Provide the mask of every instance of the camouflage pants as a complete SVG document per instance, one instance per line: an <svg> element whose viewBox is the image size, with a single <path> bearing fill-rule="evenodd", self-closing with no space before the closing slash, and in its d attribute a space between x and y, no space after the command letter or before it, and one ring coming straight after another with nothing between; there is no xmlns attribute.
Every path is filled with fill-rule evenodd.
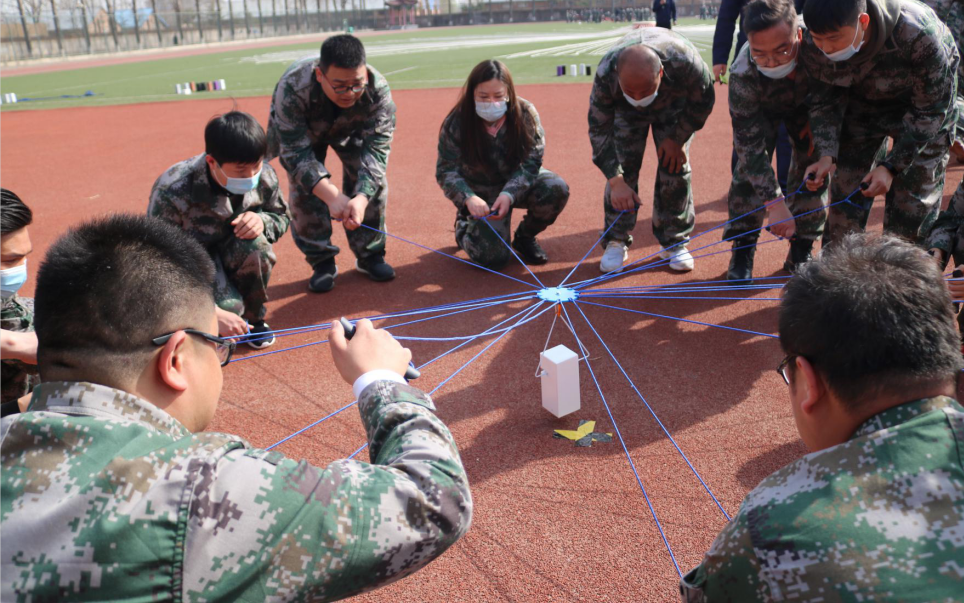
<svg viewBox="0 0 964 603"><path fill-rule="evenodd" d="M310 191L304 191L300 185L293 183L289 187L289 198L292 214L292 232L295 243L304 254L308 263L313 267L336 256L341 250L331 242L332 230L332 221L327 205ZM350 248L358 259L384 255L386 239L384 234L362 227L352 230L345 230ZM362 224L384 232L388 190L387 182L383 182L376 193L369 201ZM360 161L359 156L335 150L343 165L343 192L350 197L356 184ZM320 152L316 151L319 160L324 162L327 152L326 148Z"/></svg>
<svg viewBox="0 0 964 603"><path fill-rule="evenodd" d="M783 191L788 208L794 216L804 215L795 219L796 234L800 239L817 240L822 234L827 214L826 209L818 211L826 205L827 193L826 185L821 191L812 193L805 188L795 194L790 194L800 189L806 168L810 162L808 141L791 136L793 148L787 179L787 190ZM739 163L734 171L728 197L729 223L724 229L723 239L741 238L750 243L757 240L764 225L766 211L761 208L773 199L760 199L747 177L746 166ZM776 143L778 123L770 123L765 134L768 151L772 157Z"/></svg>
<svg viewBox="0 0 964 603"><path fill-rule="evenodd" d="M468 255L472 261L491 269L502 269L513 256L506 244L509 240L512 212L516 209L526 209L527 213L517 228L516 235L534 237L553 224L565 207L569 197L569 187L561 177L550 171L542 169L533 184L523 196L515 201L506 216L499 220L489 218L487 226L483 221L471 218L466 209L460 211L456 220L456 242ZM502 187L473 187L473 191L491 205L501 192Z"/></svg>
<svg viewBox="0 0 964 603"><path fill-rule="evenodd" d="M912 165L894 178L891 188L885 198L884 230L917 243L927 234L940 209L951 136L950 132L941 136L925 145ZM841 135L837 167L831 183L831 200L837 202L848 197L875 166L881 156L887 136L896 137L900 134L899 126L888 128L867 127L846 120ZM859 192L851 198L851 203L839 203L831 206L823 239L823 245L831 244L851 232L864 232L874 200L865 197Z"/></svg>
<svg viewBox="0 0 964 603"><path fill-rule="evenodd" d="M36 365L29 365L17 360L5 360L0 361L0 404L14 401L31 392L34 387L40 382ZM21 332L29 332L34 330L33 319L34 298L22 298L15 295L10 298L3 300L0 315L0 328L10 331Z"/></svg>
<svg viewBox="0 0 964 603"><path fill-rule="evenodd" d="M959 48L964 40L964 2L954 1L950 3L945 15L940 15L945 22ZM957 116L955 138L964 141L964 61L960 61L958 69L958 95L956 101Z"/></svg>
<svg viewBox="0 0 964 603"><path fill-rule="evenodd" d="M254 239L244 240L233 237L228 238L208 249L216 267L215 298L217 305L222 309L239 315L250 323L263 320L266 314L267 288L271 271L277 260L271 245L264 236L260 235Z"/></svg>
<svg viewBox="0 0 964 603"><path fill-rule="evenodd" d="M652 227L655 237L664 248L688 240L695 224L695 214L691 182L691 166L688 158L693 136L683 146L687 161L678 173L670 174L662 165L658 167L654 186ZM624 173L625 182L635 191L639 193L639 177L649 130L652 126L654 142L657 148L668 135L675 130L675 124L651 124L637 120L617 110L615 118L614 131L626 136L617 135L617 154ZM611 187L607 182L604 195L604 229L615 223L601 242L603 248L611 241L621 241L628 246L633 240L631 233L636 226L638 209L622 214L611 206Z"/></svg>

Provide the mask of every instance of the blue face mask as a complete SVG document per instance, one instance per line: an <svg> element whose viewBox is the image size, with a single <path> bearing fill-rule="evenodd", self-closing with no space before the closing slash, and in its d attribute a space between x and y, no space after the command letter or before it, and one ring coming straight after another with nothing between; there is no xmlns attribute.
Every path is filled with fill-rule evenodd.
<svg viewBox="0 0 964 603"><path fill-rule="evenodd" d="M27 280L27 267L25 259L24 263L13 268L0 270L0 295L3 299L7 299L15 295Z"/></svg>
<svg viewBox="0 0 964 603"><path fill-rule="evenodd" d="M859 46L855 47L853 45L861 31L859 20L855 27L855 33L854 38L850 45L836 52L828 54L821 49L821 52L830 60L836 62L846 61L856 55L863 46L866 41L866 35L864 35L864 39L862 39Z"/></svg>
<svg viewBox="0 0 964 603"><path fill-rule="evenodd" d="M255 189L258 185L263 168L258 171L255 175L249 178L236 178L228 177L219 164L218 167L226 181L224 188L230 193L243 195Z"/></svg>

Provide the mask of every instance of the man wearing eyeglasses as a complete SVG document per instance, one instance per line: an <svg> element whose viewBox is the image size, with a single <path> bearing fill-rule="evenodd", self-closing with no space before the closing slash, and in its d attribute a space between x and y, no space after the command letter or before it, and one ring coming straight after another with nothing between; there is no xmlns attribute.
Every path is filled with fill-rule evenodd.
<svg viewBox="0 0 964 603"><path fill-rule="evenodd" d="M733 285L746 285L751 282L756 246L767 213L771 232L791 242L784 268L790 272L810 258L814 241L820 236L825 219L826 185L816 192L804 190L785 199L780 198L799 189L809 160L808 77L799 63L799 50L803 32L792 0L753 0L744 7L742 25L749 41L738 53L731 69L728 90L735 149L738 158L728 196L729 222L725 228L723 238L732 241L732 253L726 279ZM786 124L793 148L788 174L787 190L782 190L772 166L772 158L782 124Z"/></svg>
<svg viewBox="0 0 964 603"><path fill-rule="evenodd" d="M322 45L320 59L307 58L291 65L278 82L272 99L268 130L269 158L278 157L289 176L289 200L292 210L293 238L314 271L307 286L311 292L323 293L333 289L338 271L334 260L340 249L331 243L332 219L343 222L350 247L357 259L355 268L375 281L387 281L395 278L395 271L385 260L385 216L388 190L386 168L395 126L395 107L387 81L367 63L365 50L360 40L347 34L329 37ZM330 148L343 164L342 188L335 185L324 163Z"/></svg>
<svg viewBox="0 0 964 603"><path fill-rule="evenodd" d="M726 601L960 601L964 550L964 408L955 400L962 362L951 300L936 262L919 248L892 235L851 234L801 267L786 286L780 308L779 335L785 357L777 369L786 384L793 416L801 438L812 453L768 476L745 498L737 514L718 536L700 565L681 580L682 599L687 603Z"/></svg>
<svg viewBox="0 0 964 603"><path fill-rule="evenodd" d="M235 343L216 337L215 266L206 251L188 234L161 219L121 214L90 222L68 232L52 246L38 272L35 315L41 385L35 390L27 412L0 419L0 540L0 600L91 601L330 601L370 590L414 572L445 551L469 528L472 505L465 472L451 433L435 415L431 399L402 380L412 354L386 333L361 320L350 343L336 321L329 337L335 368L353 387L373 462L341 460L322 468L252 447L237 436L205 431L215 413L222 386L222 371Z"/></svg>
<svg viewBox="0 0 964 603"><path fill-rule="evenodd" d="M883 230L920 243L926 236L940 209L950 145L955 135L959 53L953 36L932 10L915 0L806 0L804 16L808 30L803 39L800 55L811 81L811 124L815 153L807 172L815 176L807 185L814 191L832 176L830 200L835 203L847 198L859 187L863 189L849 203L831 204L823 243L833 244L849 232L864 232L875 196L885 196ZM888 152L887 137L894 139Z"/></svg>

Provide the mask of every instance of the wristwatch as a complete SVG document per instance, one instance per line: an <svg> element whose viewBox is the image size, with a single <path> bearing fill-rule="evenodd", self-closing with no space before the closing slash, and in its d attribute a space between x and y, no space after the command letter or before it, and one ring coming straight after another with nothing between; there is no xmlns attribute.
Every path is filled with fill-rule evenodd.
<svg viewBox="0 0 964 603"><path fill-rule="evenodd" d="M896 170L892 163L887 161L883 161L878 163L878 167L884 167L890 172L892 176L896 176Z"/></svg>

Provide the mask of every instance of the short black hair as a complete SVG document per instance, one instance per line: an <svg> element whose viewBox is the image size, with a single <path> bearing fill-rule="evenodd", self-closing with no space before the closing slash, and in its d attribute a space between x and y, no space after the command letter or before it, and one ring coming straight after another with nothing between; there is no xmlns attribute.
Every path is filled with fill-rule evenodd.
<svg viewBox="0 0 964 603"><path fill-rule="evenodd" d="M31 224L33 216L29 207L21 200L17 194L5 188L0 188L0 234L5 235L15 232Z"/></svg>
<svg viewBox="0 0 964 603"><path fill-rule="evenodd" d="M838 30L843 27L854 26L861 14L867 12L867 0L806 0L803 10L804 20L808 29L812 32L818 34L827 34Z"/></svg>
<svg viewBox="0 0 964 603"><path fill-rule="evenodd" d="M90 221L70 230L52 245L38 271L35 298L35 328L38 339L38 362L42 379L50 368L90 369L98 374L124 379L138 375L156 349L152 344L153 338L187 327L203 328L207 325L190 324L200 309L209 304L214 309L214 265L208 254L194 238L161 219L136 214L116 214Z"/></svg>
<svg viewBox="0 0 964 603"><path fill-rule="evenodd" d="M246 113L238 111L232 111L211 119L206 126L204 135L205 139L205 152L212 157L221 165L228 163L255 164L263 159L267 150L267 139L264 129L254 117Z"/></svg>
<svg viewBox="0 0 964 603"><path fill-rule="evenodd" d="M347 33L328 37L322 44L320 52L320 68L323 73L327 73L329 67L333 65L339 68L354 69L366 64L366 53L362 42L357 38Z"/></svg>
<svg viewBox="0 0 964 603"><path fill-rule="evenodd" d="M913 394L922 387L956 380L964 364L950 296L937 263L919 247L892 235L851 234L813 260L800 266L785 288L780 310L779 331L781 345L786 353L804 357L811 363L848 410L855 412L881 394Z"/></svg>
<svg viewBox="0 0 964 603"><path fill-rule="evenodd" d="M778 25L787 24L792 31L796 31L797 12L792 0L751 0L743 9L741 20L741 24L745 34L749 34L764 31Z"/></svg>

